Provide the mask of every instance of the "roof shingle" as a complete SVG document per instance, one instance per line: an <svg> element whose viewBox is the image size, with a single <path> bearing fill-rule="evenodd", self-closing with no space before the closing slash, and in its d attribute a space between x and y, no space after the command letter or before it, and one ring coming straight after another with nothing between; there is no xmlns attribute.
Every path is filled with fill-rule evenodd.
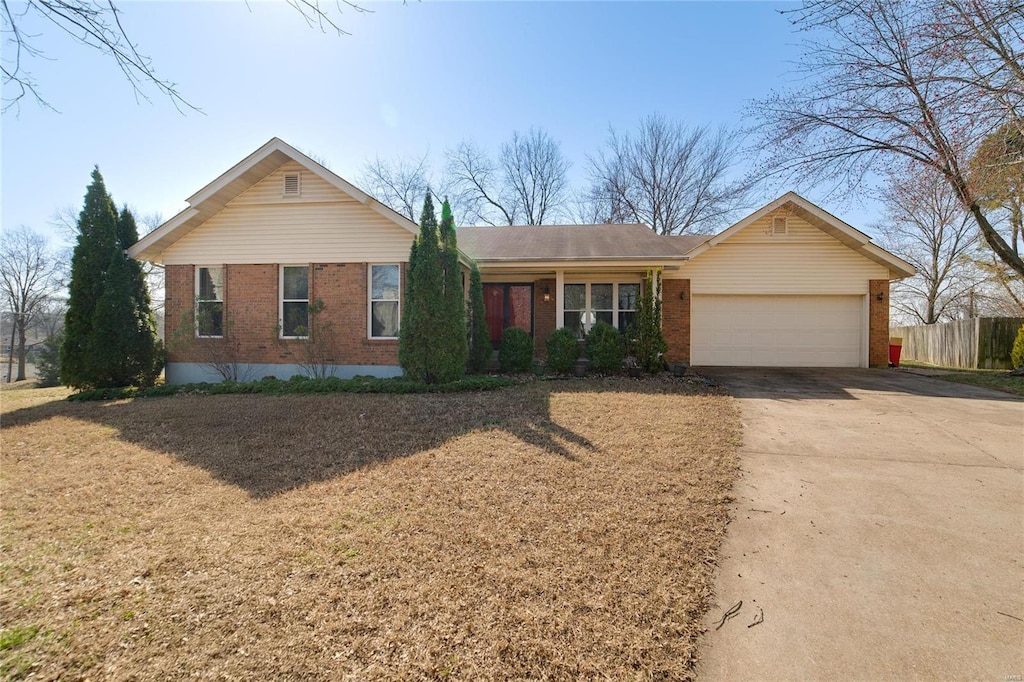
<svg viewBox="0 0 1024 682"><path fill-rule="evenodd" d="M456 230L459 246L464 253L475 260L566 260L589 259L630 259L647 258L663 260L681 258L689 251L707 240L710 236L661 236L643 224L603 224L595 225L507 226L497 227L461 227Z"/></svg>

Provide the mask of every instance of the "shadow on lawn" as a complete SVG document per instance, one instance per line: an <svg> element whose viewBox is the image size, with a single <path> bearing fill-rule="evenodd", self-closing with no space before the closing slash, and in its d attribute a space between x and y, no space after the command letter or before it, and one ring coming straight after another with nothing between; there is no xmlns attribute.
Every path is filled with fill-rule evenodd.
<svg viewBox="0 0 1024 682"><path fill-rule="evenodd" d="M613 384L582 382L543 382L483 393L396 395L261 396L257 395L183 396L105 403L70 403L60 400L3 414L2 431L59 417L86 421L114 428L121 440L173 456L183 462L200 467L222 481L239 487L258 499L435 448L450 440L473 431L500 430L547 453L575 461L580 451L597 449L586 437L554 421L550 408L551 393L602 390L665 393L680 390L660 384L622 380ZM502 456L503 452L495 451L486 456Z"/></svg>

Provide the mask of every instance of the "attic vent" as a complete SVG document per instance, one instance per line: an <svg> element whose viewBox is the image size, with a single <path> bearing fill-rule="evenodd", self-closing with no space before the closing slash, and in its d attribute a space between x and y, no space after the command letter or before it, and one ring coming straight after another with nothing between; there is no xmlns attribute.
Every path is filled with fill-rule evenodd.
<svg viewBox="0 0 1024 682"><path fill-rule="evenodd" d="M287 173L284 175L283 188L283 196L299 196L301 192L300 177L300 173Z"/></svg>
<svg viewBox="0 0 1024 682"><path fill-rule="evenodd" d="M775 216L772 221L772 235L786 235L788 232L787 216Z"/></svg>

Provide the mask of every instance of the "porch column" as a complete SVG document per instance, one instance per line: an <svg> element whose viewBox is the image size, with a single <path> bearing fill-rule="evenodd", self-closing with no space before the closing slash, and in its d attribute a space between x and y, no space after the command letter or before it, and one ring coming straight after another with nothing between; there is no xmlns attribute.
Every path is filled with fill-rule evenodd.
<svg viewBox="0 0 1024 682"><path fill-rule="evenodd" d="M564 270L556 270L555 275L555 290L556 314L555 329L559 329L563 327L564 319Z"/></svg>

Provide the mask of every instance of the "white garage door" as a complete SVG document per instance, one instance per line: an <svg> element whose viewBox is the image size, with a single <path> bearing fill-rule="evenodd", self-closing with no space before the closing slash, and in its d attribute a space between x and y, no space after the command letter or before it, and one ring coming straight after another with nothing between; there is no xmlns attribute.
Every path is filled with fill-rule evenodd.
<svg viewBox="0 0 1024 682"><path fill-rule="evenodd" d="M862 349L866 336L864 332L864 296L757 296L693 295L691 311L691 363L699 366L855 367L862 366Z"/></svg>

